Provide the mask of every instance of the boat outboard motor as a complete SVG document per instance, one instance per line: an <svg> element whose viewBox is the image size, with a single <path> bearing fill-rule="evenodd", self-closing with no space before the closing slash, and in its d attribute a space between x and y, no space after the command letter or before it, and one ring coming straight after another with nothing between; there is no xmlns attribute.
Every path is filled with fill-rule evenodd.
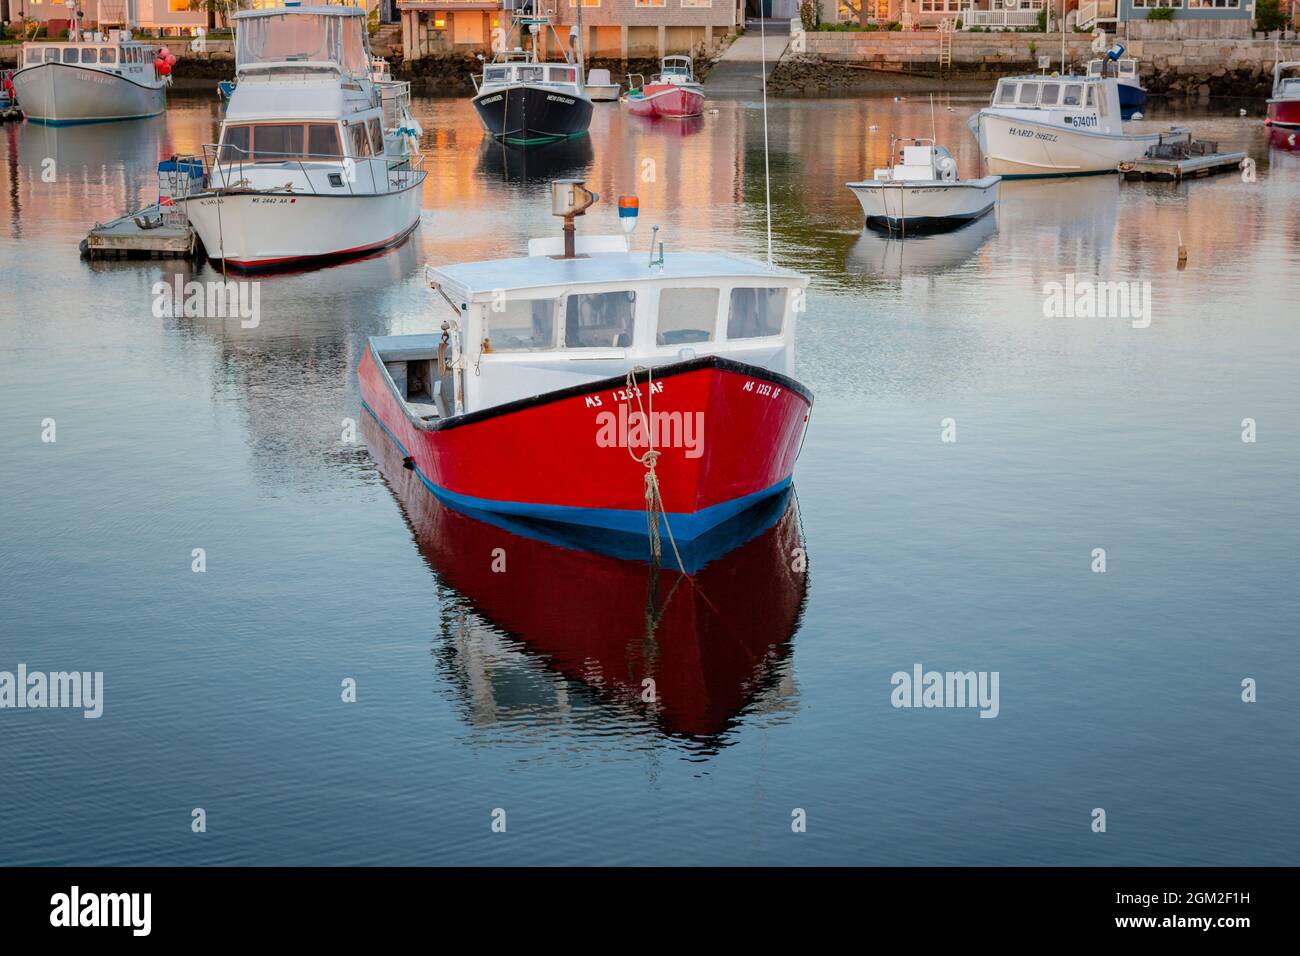
<svg viewBox="0 0 1300 956"><path fill-rule="evenodd" d="M944 147L934 147L935 157L934 165L938 178L943 181L957 181L957 162Z"/></svg>

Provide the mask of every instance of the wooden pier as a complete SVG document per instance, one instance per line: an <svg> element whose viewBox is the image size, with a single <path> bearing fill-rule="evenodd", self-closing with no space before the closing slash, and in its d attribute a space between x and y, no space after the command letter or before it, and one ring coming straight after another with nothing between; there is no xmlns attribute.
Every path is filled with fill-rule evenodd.
<svg viewBox="0 0 1300 956"><path fill-rule="evenodd" d="M1119 172L1126 181L1156 180L1163 181L1179 181L1235 171L1248 156L1245 152L1218 152L1218 143L1211 141L1196 141L1188 139L1184 141L1162 142L1150 148L1145 156L1133 161L1119 164Z"/></svg>
<svg viewBox="0 0 1300 956"><path fill-rule="evenodd" d="M108 223L96 225L81 244L81 252L85 257L109 259L142 258L164 259L173 258L188 258L196 254L198 244L196 233L184 216L162 211L162 207L154 206L138 212L125 215ZM151 224L155 222L159 224L146 229L141 223Z"/></svg>

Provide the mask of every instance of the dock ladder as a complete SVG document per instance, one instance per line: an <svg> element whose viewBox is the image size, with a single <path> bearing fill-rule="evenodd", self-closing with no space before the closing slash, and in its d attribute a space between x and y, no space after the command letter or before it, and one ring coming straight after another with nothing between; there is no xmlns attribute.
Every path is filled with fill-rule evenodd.
<svg viewBox="0 0 1300 956"><path fill-rule="evenodd" d="M939 23L938 37L939 47L938 60L940 75L946 79L951 73L952 55L952 38L954 30L954 21L946 18Z"/></svg>

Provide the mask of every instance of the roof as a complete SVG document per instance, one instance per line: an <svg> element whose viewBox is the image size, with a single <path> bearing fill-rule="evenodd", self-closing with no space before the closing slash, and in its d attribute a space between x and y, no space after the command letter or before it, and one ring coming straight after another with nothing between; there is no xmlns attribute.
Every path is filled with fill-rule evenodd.
<svg viewBox="0 0 1300 956"><path fill-rule="evenodd" d="M1093 75L1080 74L1058 75L1027 74L1023 75L1009 76L999 78L1006 80L1024 81L1031 80L1049 82L1086 82L1099 83L1106 79L1114 79L1114 77L1104 77Z"/></svg>
<svg viewBox="0 0 1300 956"><path fill-rule="evenodd" d="M286 6L245 10L239 11L233 14L232 19L239 20L261 18L291 14L300 14L334 16L366 16L365 8L349 6L332 6L314 5L312 6Z"/></svg>
<svg viewBox="0 0 1300 956"><path fill-rule="evenodd" d="M724 254L701 252L665 252L663 268L649 268L647 251L595 253L583 258L565 259L537 256L482 261L431 268L428 272L447 292L467 301L479 295L502 291L583 284L640 282L666 280L723 280L740 278L763 280L779 279L806 282L806 277L794 271Z"/></svg>

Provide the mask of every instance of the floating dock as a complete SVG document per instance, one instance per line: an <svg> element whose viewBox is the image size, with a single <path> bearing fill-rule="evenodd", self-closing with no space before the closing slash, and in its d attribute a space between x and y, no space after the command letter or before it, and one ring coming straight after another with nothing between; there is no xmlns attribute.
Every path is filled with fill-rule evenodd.
<svg viewBox="0 0 1300 956"><path fill-rule="evenodd" d="M1154 180L1167 181L1178 181L1237 170L1248 155L1244 152L1219 153L1217 141L1178 140L1167 141L1163 140L1150 148L1145 156L1133 161L1119 164L1119 172L1126 181Z"/></svg>
<svg viewBox="0 0 1300 956"><path fill-rule="evenodd" d="M134 213L128 214L104 224L97 223L80 246L83 256L91 258L115 259L136 258L188 258L196 253L198 243L196 233L183 214L177 215L166 211L166 207L156 205Z"/></svg>

